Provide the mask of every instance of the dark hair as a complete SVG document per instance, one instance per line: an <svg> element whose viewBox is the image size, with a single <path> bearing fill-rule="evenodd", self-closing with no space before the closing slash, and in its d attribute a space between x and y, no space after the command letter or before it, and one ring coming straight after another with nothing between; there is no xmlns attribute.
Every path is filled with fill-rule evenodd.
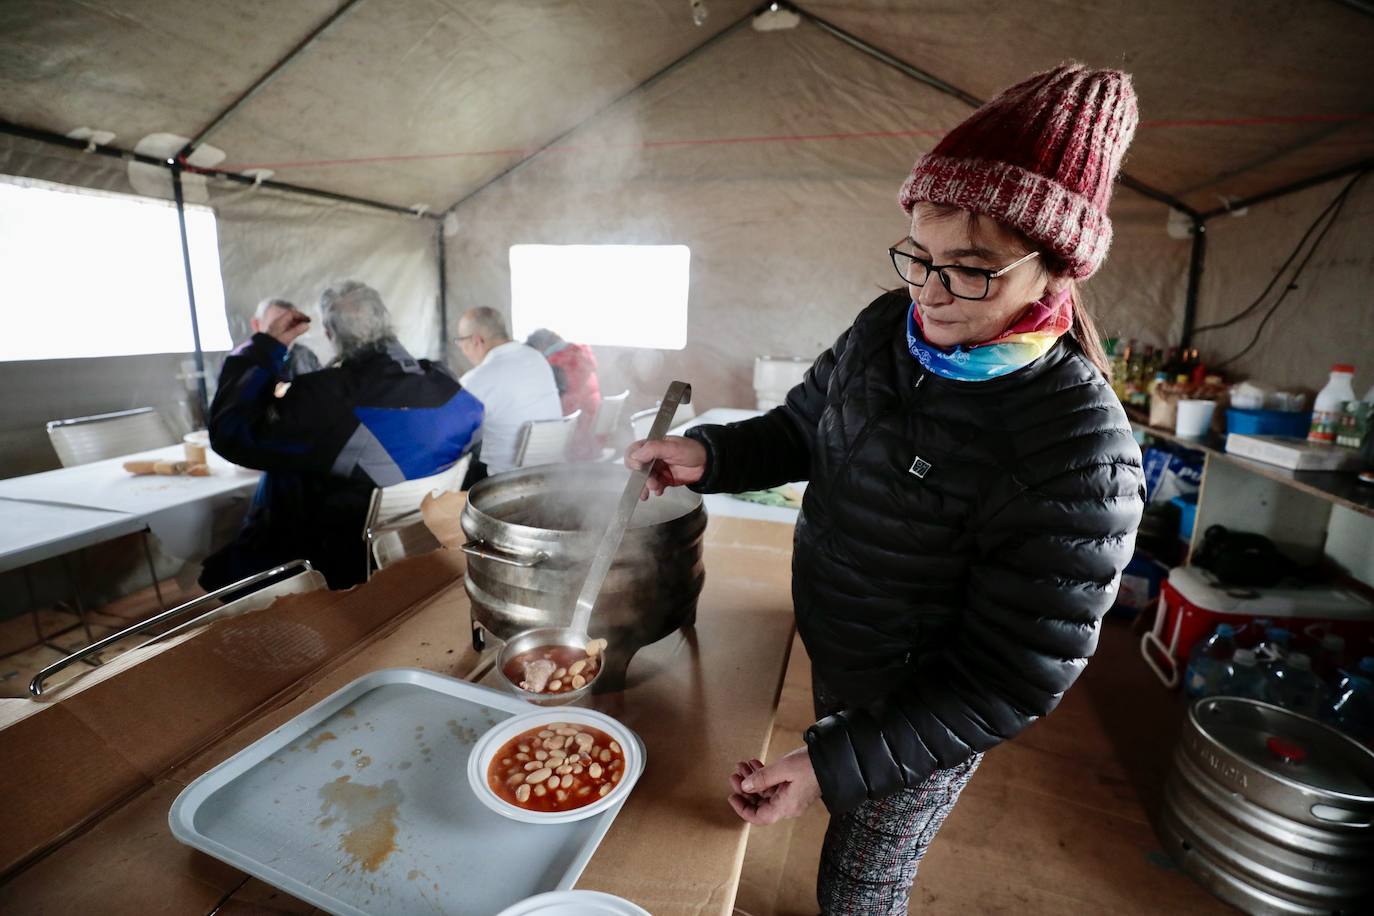
<svg viewBox="0 0 1374 916"><path fill-rule="evenodd" d="M1098 328L1083 299L1079 282L1071 277L1066 260L1018 230L988 217L947 204L923 201L915 205L929 207L938 220L964 211L967 221L967 230L971 240L975 240L984 219L992 223L1007 237L1020 243L1029 251L1038 251L1037 265L1044 274L1057 278L1066 278L1073 305L1073 323L1068 333L1086 359L1110 382L1112 375L1111 365L1103 346Z"/></svg>

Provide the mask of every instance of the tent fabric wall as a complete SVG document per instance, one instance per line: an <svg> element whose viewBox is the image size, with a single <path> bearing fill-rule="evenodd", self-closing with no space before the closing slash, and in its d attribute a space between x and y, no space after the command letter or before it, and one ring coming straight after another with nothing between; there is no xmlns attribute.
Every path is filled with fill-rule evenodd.
<svg viewBox="0 0 1374 916"><path fill-rule="evenodd" d="M1317 391L1325 384L1331 363L1352 361L1356 366L1356 394L1362 396L1374 382L1374 253L1369 240L1374 237L1374 176L1365 175L1352 191L1338 219L1306 267L1296 285L1263 330L1254 349L1225 369L1229 376L1263 380L1287 390ZM1198 328L1233 317L1256 299L1315 219L1352 179L1346 178L1256 206L1240 214L1212 219L1207 224L1208 246L1197 321ZM1297 261L1259 308L1247 318L1230 327L1199 333L1194 342L1214 363L1228 359L1245 347L1290 277ZM1300 262L1310 244L1297 257Z"/></svg>
<svg viewBox="0 0 1374 916"><path fill-rule="evenodd" d="M832 342L867 302L898 283L885 250L909 228L895 196L913 161L969 112L967 106L876 61L811 25L780 32L735 31L456 208L457 232L449 239L450 327L464 308L482 305L510 309L509 250L511 244L687 244L692 252L688 348L681 352L599 348L603 392L632 388L638 404L653 400L674 376L692 381L699 405L752 405L752 360L761 354L813 357ZM1107 266L1086 289L1104 329L1162 344L1178 334L1190 242L1167 237L1165 206L1120 189L1112 208L1118 238ZM654 290L644 290L644 309L652 315ZM558 296L558 277L549 277L549 295Z"/></svg>
<svg viewBox="0 0 1374 916"><path fill-rule="evenodd" d="M278 192L213 181L202 191L189 175L191 198L206 200L217 213L222 273L231 332L235 341L245 338L256 302L270 294L294 300L311 312L323 288L337 279L356 278L375 286L388 304L401 339L418 357L438 353L436 222L371 211L356 206L304 199ZM187 430L194 419L194 388L181 379L188 353L96 359L0 362L0 386L9 401L0 419L0 476L15 476L58 466L43 428L47 420L142 406L156 406L173 425ZM127 164L117 159L85 154L12 137L0 136L0 173L133 194ZM317 323L306 340L325 359L333 353ZM219 359L211 353L207 360L212 386ZM37 304L4 303L5 307L43 307Z"/></svg>

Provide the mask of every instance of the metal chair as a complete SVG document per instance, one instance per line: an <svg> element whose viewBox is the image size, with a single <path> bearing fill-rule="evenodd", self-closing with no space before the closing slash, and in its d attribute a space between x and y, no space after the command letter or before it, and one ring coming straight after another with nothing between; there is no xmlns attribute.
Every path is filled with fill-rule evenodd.
<svg viewBox="0 0 1374 916"><path fill-rule="evenodd" d="M36 674L29 684L29 693L36 698L43 695L45 682L57 673L102 651L121 640L155 628L197 609L216 603L223 597L295 570L294 574L242 597L229 601L158 635L137 647L135 651L214 621L261 609L283 595L307 592L326 587L325 578L307 560L296 560L253 575L204 595L106 637L45 667Z"/></svg>
<svg viewBox="0 0 1374 916"><path fill-rule="evenodd" d="M152 406L83 417L49 421L46 426L47 433L63 467L70 467L174 444L177 439L158 412Z"/></svg>
<svg viewBox="0 0 1374 916"><path fill-rule="evenodd" d="M630 422L635 442L647 437L662 401L658 401L654 407L636 412L630 416ZM696 408L690 404L681 404L675 413L672 421L674 425L681 425L696 417Z"/></svg>
<svg viewBox="0 0 1374 916"><path fill-rule="evenodd" d="M362 536L365 544L366 578L385 564L378 559L377 550L379 539L385 531L401 523L415 520L425 497L431 494L460 489L472 457L466 454L446 470L430 476L402 482L389 487L374 489L369 505ZM419 552L420 541L411 537L407 542ZM394 551L396 543L388 543L385 551ZM399 558L392 555L389 563Z"/></svg>
<svg viewBox="0 0 1374 916"><path fill-rule="evenodd" d="M628 389L619 394L608 397L603 397L593 423L593 433L597 440L603 443L617 432L630 394Z"/></svg>
<svg viewBox="0 0 1374 916"><path fill-rule="evenodd" d="M521 426L516 446L515 467L521 467L564 462L582 412L578 410L560 419L540 421L528 421Z"/></svg>
<svg viewBox="0 0 1374 916"><path fill-rule="evenodd" d="M46 425L47 434L63 467L70 467L175 444L176 437L157 411L152 406L81 417L49 421ZM161 608L166 609L148 538L148 530L144 529L140 534L151 581ZM78 613L90 639L90 631L80 599L79 583L74 585ZM70 581L78 582L65 556L62 563Z"/></svg>
<svg viewBox="0 0 1374 916"><path fill-rule="evenodd" d="M437 550L443 546L430 530L421 517L386 527L376 534L372 542L371 551L372 559L376 570L380 570L400 560Z"/></svg>

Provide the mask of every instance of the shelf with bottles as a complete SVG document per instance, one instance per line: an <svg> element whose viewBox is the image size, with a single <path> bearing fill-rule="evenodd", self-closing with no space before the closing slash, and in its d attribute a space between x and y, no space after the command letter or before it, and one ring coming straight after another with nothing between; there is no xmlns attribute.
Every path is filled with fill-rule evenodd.
<svg viewBox="0 0 1374 916"><path fill-rule="evenodd" d="M1364 515L1374 517L1374 486L1360 481L1358 475L1352 472L1297 471L1227 453L1224 436L1213 434L1200 438L1179 436L1172 430L1149 425L1147 416L1138 409L1126 406L1127 415L1139 438L1153 438L1204 453L1209 467L1212 462L1224 462L1247 473L1259 476Z"/></svg>

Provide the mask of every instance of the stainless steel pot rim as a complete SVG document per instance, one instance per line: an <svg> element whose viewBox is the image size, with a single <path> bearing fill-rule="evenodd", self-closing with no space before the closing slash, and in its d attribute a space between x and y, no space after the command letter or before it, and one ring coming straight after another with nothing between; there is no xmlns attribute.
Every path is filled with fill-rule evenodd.
<svg viewBox="0 0 1374 916"><path fill-rule="evenodd" d="M511 535L533 539L547 538L551 534L571 539L583 538L593 540L599 536L599 532L553 529L515 523L497 517L480 508L476 501L487 490L494 489L517 478L517 475L533 476L550 473L548 467L540 466L491 476L474 485L469 493L464 509L474 520L501 527L503 535ZM682 499L689 504L682 514L659 524L679 521L695 512L702 511L704 504L701 495L689 490L677 490L671 498ZM632 528L625 533L627 537L640 536L641 532L651 532L659 525L640 528ZM599 475L601 471L589 471L579 468L576 474L589 477ZM613 498L615 491L608 491Z"/></svg>
<svg viewBox="0 0 1374 916"><path fill-rule="evenodd" d="M1232 697L1207 697L1193 702L1188 709L1188 718L1198 736L1208 744L1231 757L1240 760L1267 778L1293 789L1303 792L1363 805L1374 805L1374 795L1355 795L1338 790L1316 786L1296 780L1242 757L1211 734L1198 717L1198 711L1208 704L1220 701L1235 701L1265 708L1286 715L1295 716L1299 715L1276 705L1256 700L1242 700ZM1322 723L1311 720L1312 724L1324 729L1356 751L1366 755L1374 764L1374 753L1344 734Z"/></svg>

